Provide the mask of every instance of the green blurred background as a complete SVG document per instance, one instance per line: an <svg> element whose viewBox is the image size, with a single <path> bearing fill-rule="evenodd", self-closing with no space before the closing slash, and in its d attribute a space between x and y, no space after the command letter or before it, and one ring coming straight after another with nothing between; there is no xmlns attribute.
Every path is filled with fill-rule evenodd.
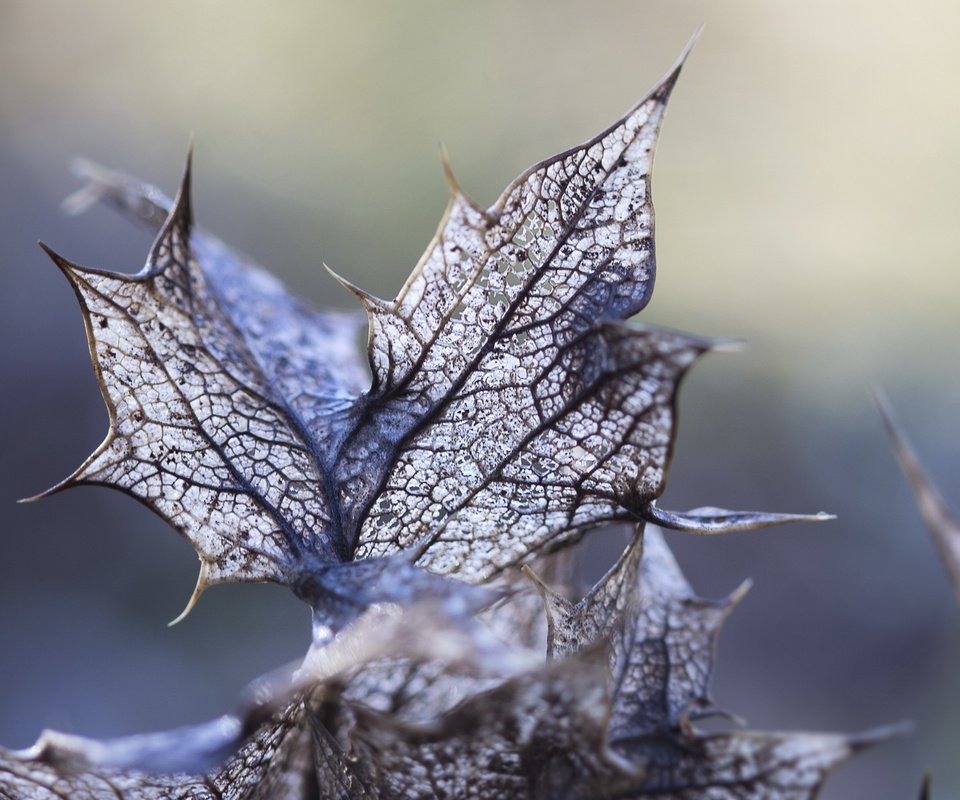
<svg viewBox="0 0 960 800"><path fill-rule="evenodd" d="M690 377L683 392L679 441L665 507L717 506L838 513L838 521L717 539L670 538L697 589L720 597L749 575L756 583L722 638L715 695L757 728L851 730L911 718L916 732L856 759L829 782L823 797L913 798L923 768L933 766L935 797L960 795L960 615L865 391L870 383L884 386L945 494L960 505L960 372L959 361L960 5L950 0L773 2L769 0L461 3L165 2L0 2L0 350L3 385L0 421L0 745L26 747L45 726L104 737L198 721L229 710L246 680L303 652L308 636L307 612L276 587L225 587L209 592L185 623L167 630L194 585L196 561L190 548L145 509L112 491L82 489L27 507L13 503L63 478L101 441L107 420L89 366L79 313L67 285L34 245L37 237L78 262L134 272L142 263L150 237L104 210L65 218L58 204L76 185L66 166L83 155L175 190L190 135L195 137L195 205L200 223L277 272L291 288L321 304L349 305L350 299L320 268L322 261L372 292L392 297L432 233L446 200L437 147L445 142L462 185L483 205L527 165L594 134L643 95L666 70L701 21L707 24L671 102L656 165L659 284L644 319L693 332L746 338L744 353L709 357ZM623 542L611 533L590 548L599 571Z"/></svg>

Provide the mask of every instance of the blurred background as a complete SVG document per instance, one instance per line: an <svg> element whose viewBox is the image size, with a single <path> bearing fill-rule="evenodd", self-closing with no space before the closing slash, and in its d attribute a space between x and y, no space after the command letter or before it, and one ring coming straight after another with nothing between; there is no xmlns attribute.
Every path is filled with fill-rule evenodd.
<svg viewBox="0 0 960 800"><path fill-rule="evenodd" d="M694 585L706 596L723 596L748 576L756 582L722 637L715 686L717 699L758 728L854 731L909 718L915 732L855 759L830 779L823 797L914 798L923 768L933 767L935 798L960 795L960 613L866 393L870 384L883 385L943 493L960 507L960 321L960 157L960 5L951 0L770 2L766 0L478 3L290 2L270 5L228 2L141 4L7 0L0 5L0 348L2 387L0 434L0 745L27 747L44 727L108 737L199 721L231 709L245 681L304 652L309 615L287 591L266 585L210 590L184 624L167 629L194 587L197 563L191 548L144 508L115 492L82 488L30 506L14 504L63 478L102 440L107 420L90 368L73 292L34 244L40 238L76 262L127 271L140 269L151 238L105 209L68 219L58 205L77 185L67 170L72 157L85 156L175 190L191 133L195 138L195 206L200 223L266 265L296 291L321 304L349 305L351 299L321 270L321 261L378 295L393 296L429 239L447 201L437 150L445 142L462 185L485 206L527 165L593 135L636 101L666 71L700 22L707 25L670 104L656 165L659 283L645 320L699 333L746 339L743 353L711 356L693 371L682 394L679 440L664 507L681 509L704 505L838 514L838 521L714 539L669 537ZM617 534L594 542L592 556L611 561L623 540Z"/></svg>

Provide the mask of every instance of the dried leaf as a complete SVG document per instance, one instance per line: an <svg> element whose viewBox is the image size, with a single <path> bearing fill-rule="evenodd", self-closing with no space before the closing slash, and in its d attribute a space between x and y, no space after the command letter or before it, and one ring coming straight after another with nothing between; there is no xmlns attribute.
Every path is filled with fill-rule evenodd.
<svg viewBox="0 0 960 800"><path fill-rule="evenodd" d="M607 654L596 648L545 669L541 668L472 697L431 725L409 726L376 712L358 714L350 739L361 761L375 768L382 798L425 797L487 798L518 797L590 797L607 776L619 770L630 774L630 767L607 749L604 737L607 713Z"/></svg>
<svg viewBox="0 0 960 800"><path fill-rule="evenodd" d="M67 203L74 211L102 199L158 230L144 270L132 277L78 266L51 252L80 299L93 361L111 420L106 441L74 474L50 492L88 482L123 489L162 515L195 547L202 564L192 603L208 585L229 581L273 581L288 585L314 609L314 645L293 678L260 680L237 714L179 731L102 742L48 733L27 753L0 752L0 784L10 796L251 798L566 797L812 797L828 769L857 745L848 737L697 733L691 719L714 709L707 694L716 636L736 598L714 604L694 596L658 534L650 533L645 554L639 536L608 575L578 604L541 586L549 614L547 664L530 649L537 637L531 595L512 586L508 569L575 541L588 529L608 520L652 521L696 533L740 530L813 517L699 509L683 514L657 508L674 444L677 388L688 367L716 343L686 334L624 322L648 302L655 272L650 174L656 136L683 59L647 98L597 138L529 168L484 212L451 181L452 197L436 236L395 300L379 300L349 284L367 311L370 379L353 352L359 315L310 310L262 271L192 224L189 163L177 200L99 166L81 165L89 184ZM499 591L471 585L497 578Z"/></svg>
<svg viewBox="0 0 960 800"><path fill-rule="evenodd" d="M103 484L129 492L165 517L193 543L202 561L201 586L231 580L292 582L306 555L326 563L345 559L340 543L329 533L335 512L321 488L328 480L316 450L332 436L332 421L340 418L359 386L362 373L348 358L350 340L359 328L353 315L312 312L284 292L277 282L258 269L242 263L203 236L191 240L190 169L142 272L132 277L79 267L48 251L74 287L83 309L91 353L111 419L107 439L79 470L52 491L83 483Z"/></svg>
<svg viewBox="0 0 960 800"><path fill-rule="evenodd" d="M831 768L852 754L861 739L819 734L698 733L690 723L693 718L717 712L708 692L717 638L724 620L749 588L746 583L724 601L710 602L695 596L658 531L640 529L615 566L576 604L540 583L548 618L548 654L554 659L567 657L602 640L611 642L611 717L607 734L611 746L629 761L643 767L643 777L615 796L623 797L700 798L707 792L715 798L812 798Z"/></svg>
<svg viewBox="0 0 960 800"><path fill-rule="evenodd" d="M354 315L310 311L268 276L192 225L189 166L176 201L170 206L159 191L96 167L83 167L90 181L73 208L100 198L153 225L168 211L145 267L134 277L77 266L50 252L81 299L92 356L110 414L110 430L104 443L77 472L51 491L86 482L124 489L161 514L194 544L203 565L195 598L205 586L229 580L285 582L315 607L326 606L332 564L411 551L423 568L473 581L488 578L547 546L556 547L604 520L670 515L654 509L673 445L676 387L685 371L712 343L689 335L619 322L647 304L654 276L650 172L657 133L680 63L646 99L597 138L528 169L487 212L479 210L456 186L436 237L395 301L379 301L357 290L368 312L372 386L363 393L363 374L349 350L358 323ZM739 518L711 525L738 529L793 519Z"/></svg>
<svg viewBox="0 0 960 800"><path fill-rule="evenodd" d="M689 586L657 529L640 530L614 566L576 606L541 584L547 611L549 636L548 655L554 658L573 653L592 643L610 639L614 658L614 717L611 723L611 740L648 735L685 726L689 717L716 712L708 694L716 642L724 620L749 587L746 582L725 601L713 602L697 597Z"/></svg>
<svg viewBox="0 0 960 800"><path fill-rule="evenodd" d="M626 652L611 735L615 739L646 734L671 728L686 728L690 719L718 712L708 692L719 633L728 616L749 589L749 580L722 601L711 601L698 597L688 584L657 529L648 529L644 535L644 555L639 571L640 599L637 621Z"/></svg>

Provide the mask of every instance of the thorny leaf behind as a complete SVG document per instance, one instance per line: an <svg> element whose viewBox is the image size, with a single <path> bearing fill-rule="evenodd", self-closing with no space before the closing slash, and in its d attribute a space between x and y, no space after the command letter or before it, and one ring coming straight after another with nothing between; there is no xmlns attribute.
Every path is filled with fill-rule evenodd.
<svg viewBox="0 0 960 800"><path fill-rule="evenodd" d="M857 750L890 734L884 730L858 737L819 734L699 733L690 722L691 711L703 710L717 630L731 602L710 603L692 594L657 531L647 531L649 547L644 555L640 531L616 567L578 604L565 607L574 615L592 618L585 636L560 635L561 625L553 625L550 662L538 665L516 657L504 678L505 655L518 645L500 644L505 652L493 659L442 656L444 631L435 612L398 609L393 627L364 614L339 635L367 651L345 669L328 670L299 685L301 694L289 703L283 693L273 700L282 707L227 764L205 776L163 778L117 766L138 741L94 742L49 733L31 752L0 754L0 770L12 776L5 785L12 799L46 800L59 792L72 797L178 797L211 798L303 797L308 786L322 797L395 799L408 798L637 798L741 800L745 798L814 798L830 769ZM415 694L397 693L394 707L382 708L373 683L365 680L365 658L378 658L368 643L379 634L385 651L406 659L409 681L441 664L446 678L462 687L461 701L411 720L403 706L420 703ZM699 652L688 669L685 649ZM424 646L436 648L431 659L421 652ZM637 598L637 602L620 603L616 598Z"/></svg>
<svg viewBox="0 0 960 800"><path fill-rule="evenodd" d="M874 399L882 418L888 435L893 445L899 463L913 490L917 506L937 548L957 601L960 602L960 522L951 513L936 487L924 471L908 439L901 429L885 396L880 391L874 391Z"/></svg>

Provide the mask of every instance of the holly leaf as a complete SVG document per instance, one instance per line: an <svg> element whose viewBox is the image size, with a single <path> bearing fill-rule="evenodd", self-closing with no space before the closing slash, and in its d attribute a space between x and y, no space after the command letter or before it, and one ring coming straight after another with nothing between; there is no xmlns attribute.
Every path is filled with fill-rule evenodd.
<svg viewBox="0 0 960 800"><path fill-rule="evenodd" d="M134 277L79 267L48 251L74 287L83 312L91 354L110 417L109 435L95 453L72 475L50 492L85 483L103 484L130 493L169 520L196 547L202 566L199 588L228 580L291 582L306 554L326 563L344 559L330 530L335 512L322 488L328 482L317 451L362 384L363 372L347 355L360 322L354 315L313 311L289 296L274 278L234 257L210 237L192 235L189 167L177 199L171 207L144 269ZM160 193L146 189L136 198L123 182L129 201L143 204Z"/></svg>
<svg viewBox="0 0 960 800"><path fill-rule="evenodd" d="M658 530L651 528L644 533L640 528L618 561L585 597L575 604L536 580L546 607L548 627L547 653L550 658L560 658L599 641L610 640L614 665L614 709L610 733L614 741L688 728L690 719L717 712L708 692L718 635L726 618L747 591L748 581L723 601L711 601L698 597L689 586Z"/></svg>
<svg viewBox="0 0 960 800"><path fill-rule="evenodd" d="M718 798L813 798L831 769L861 747L889 735L885 730L859 737L818 734L769 734L735 731L703 735L694 728L692 720L719 712L708 694L716 646L722 624L750 586L746 583L719 603L698 597L690 587L658 530L640 528L616 565L576 604L542 583L530 572L544 600L548 626L547 658L563 660L603 641L610 642L611 701L607 738L611 747L631 763L643 765L642 776L624 788L618 797L699 798L706 794Z"/></svg>
<svg viewBox="0 0 960 800"><path fill-rule="evenodd" d="M90 184L72 206L102 198L152 225L164 219L145 267L133 276L77 266L48 250L80 299L92 357L111 420L107 439L77 472L51 491L85 483L104 484L130 493L169 520L196 548L202 565L197 590L224 581L272 581L287 584L318 610L341 591L333 565L405 552L424 569L473 581L487 579L541 550L568 543L603 521L645 517L699 530L753 527L806 517L718 513L709 521L655 510L673 445L676 391L684 372L714 344L703 338L622 322L648 302L655 272L650 174L656 136L682 61L628 114L594 139L528 169L484 212L455 185L440 229L396 299L384 302L356 289L368 313L371 383L365 392L362 368L350 357L357 316L310 310L271 278L192 225L190 166L172 205L159 191L97 168L85 168Z"/></svg>
<svg viewBox="0 0 960 800"><path fill-rule="evenodd" d="M572 543L601 522L651 521L705 534L824 517L701 509L683 513L658 509L675 437L676 393L686 370L716 342L625 321L649 301L655 270L650 174L656 137L683 58L644 100L599 136L526 170L487 211L474 204L452 179L449 207L426 253L395 299L382 301L343 281L363 302L368 330L368 365L354 356L363 315L312 311L271 277L193 224L189 163L176 200L117 173L84 164L88 185L68 202L74 210L102 199L158 230L145 267L134 276L79 266L48 250L77 293L110 424L105 443L53 492L80 484L102 484L127 492L166 518L196 548L202 567L190 607L206 586L227 581L275 581L291 588L314 609L314 644L293 678L263 680L237 714L177 731L102 742L48 733L27 753L0 752L0 772L13 797L477 797L695 796L706 787L720 796L804 797L854 745L848 738L697 734L691 719L713 708L707 693L715 637L733 601L713 605L694 596L662 543L654 537L645 556L639 538L602 582L578 605L543 588L549 614L548 663L533 657L530 595L511 585L510 569ZM470 585L498 580L498 590Z"/></svg>

